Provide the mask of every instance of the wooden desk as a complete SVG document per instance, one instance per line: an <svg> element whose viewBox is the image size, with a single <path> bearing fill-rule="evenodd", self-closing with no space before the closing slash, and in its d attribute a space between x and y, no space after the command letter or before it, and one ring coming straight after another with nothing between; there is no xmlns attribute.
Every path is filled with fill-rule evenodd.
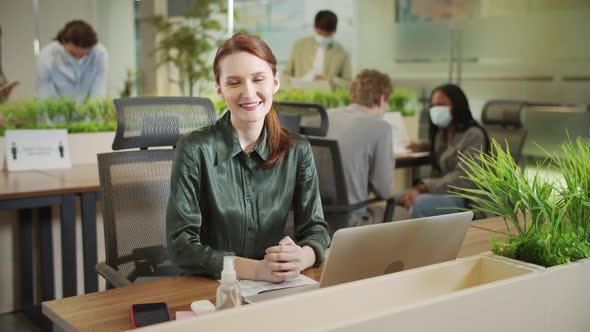
<svg viewBox="0 0 590 332"><path fill-rule="evenodd" d="M403 154L401 155L395 155L395 168L413 168L424 165L429 165L431 162L431 158L430 154L424 155Z"/></svg>
<svg viewBox="0 0 590 332"><path fill-rule="evenodd" d="M129 308L131 304L136 303L159 302L163 301L168 303L172 316L177 311L190 310L189 306L192 301L207 299L214 303L216 290L218 282L207 278L183 276L123 288L104 291L58 300L43 303L42 309L44 314L55 323L67 331L119 331L130 329ZM473 255L490 250L490 236L495 233L474 227L470 227L459 255L460 257ZM306 270L304 274L318 281L321 274L321 268Z"/></svg>
<svg viewBox="0 0 590 332"><path fill-rule="evenodd" d="M59 184L62 191L73 193L80 196L82 227L82 239L83 253L84 287L85 293L94 292L98 290L98 276L95 270L98 255L97 250L96 215L96 203L100 198L100 183L97 165L92 164L90 165L74 165L71 169L51 170L45 170L41 172L59 181Z"/></svg>
<svg viewBox="0 0 590 332"><path fill-rule="evenodd" d="M76 266L75 195L81 195L84 257L85 292L98 291L98 277L94 270L97 261L96 238L96 201L99 190L98 173L96 165L83 165L61 170L12 172L0 172L0 209L19 209L21 280L21 295L25 312L33 308L34 304L33 290L35 285L33 270L33 236L32 209L39 209L40 249L40 268L42 301L55 299L53 253L51 219L51 206L60 206L61 226L63 293L64 297L77 295Z"/></svg>

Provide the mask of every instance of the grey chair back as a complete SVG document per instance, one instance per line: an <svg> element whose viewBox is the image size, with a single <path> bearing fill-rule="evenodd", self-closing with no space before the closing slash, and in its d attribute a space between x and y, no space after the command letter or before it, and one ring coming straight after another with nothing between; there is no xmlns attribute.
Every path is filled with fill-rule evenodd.
<svg viewBox="0 0 590 332"><path fill-rule="evenodd" d="M114 102L117 114L117 129L113 145L113 150L117 150L133 148L144 148L162 146L175 146L181 135L215 122L217 117L213 105L209 99L196 97L135 97L115 99Z"/></svg>
<svg viewBox="0 0 590 332"><path fill-rule="evenodd" d="M517 164L520 161L523 147L527 136L527 130L523 127L521 119L522 110L528 104L524 101L493 100L486 103L482 112L482 119L483 125L490 139L495 140L510 151L512 157Z"/></svg>
<svg viewBox="0 0 590 332"><path fill-rule="evenodd" d="M339 141L315 137L307 137L311 146L318 175L320 193L324 215L329 225L329 230L332 235L337 229L351 226L348 224L349 218L349 214L354 211L380 201L387 200L387 205L383 218L383 222L390 222L393 218L394 206L394 202L393 198L375 198L353 204L349 201L345 175L338 142Z"/></svg>
<svg viewBox="0 0 590 332"><path fill-rule="evenodd" d="M99 177L102 196L106 258L106 264L132 283L141 278L147 278L176 275L181 271L167 262L165 214L170 187L171 169L175 151L174 147L182 134L214 124L216 120L216 114L210 100L204 98L151 97L147 98L115 99L118 118L118 125L113 150L124 149L136 149L98 154Z"/></svg>
<svg viewBox="0 0 590 332"><path fill-rule="evenodd" d="M318 176L320 193L323 205L327 207L334 205L341 205L345 206L349 204L347 193L347 189L340 151L337 140L333 140L311 137L307 137L311 145Z"/></svg>
<svg viewBox="0 0 590 332"><path fill-rule="evenodd" d="M300 134L321 137L325 137L327 134L329 123L326 109L323 105L316 103L293 102L285 101L275 101L274 104L278 113L280 122L282 126Z"/></svg>

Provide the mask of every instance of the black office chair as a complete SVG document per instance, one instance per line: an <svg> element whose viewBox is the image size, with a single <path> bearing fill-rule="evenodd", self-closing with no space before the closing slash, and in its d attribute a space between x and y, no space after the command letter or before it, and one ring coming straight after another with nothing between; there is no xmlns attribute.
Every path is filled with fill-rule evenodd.
<svg viewBox="0 0 590 332"><path fill-rule="evenodd" d="M375 203L382 201L386 201L386 207L384 215L383 222L388 222L393 219L393 215L395 203L393 198L374 198L353 204L349 202L343 166L339 146L337 140L332 140L314 137L307 137L311 145L318 174L320 192L324 214L329 225L331 234L340 228L347 227L348 217L351 212Z"/></svg>
<svg viewBox="0 0 590 332"><path fill-rule="evenodd" d="M281 125L297 133L304 135L308 135L322 137L326 137L329 125L327 111L323 105L316 103L293 102L285 101L275 101L274 104L277 110Z"/></svg>
<svg viewBox="0 0 590 332"><path fill-rule="evenodd" d="M522 126L521 115L523 109L528 103L524 101L492 100L486 103L482 111L482 119L483 125L490 139L493 139L503 146L508 148L514 161L518 164L521 158L522 151L527 135L527 130Z"/></svg>
<svg viewBox="0 0 590 332"><path fill-rule="evenodd" d="M106 279L109 287L121 287L161 277L178 275L181 271L167 261L165 215L170 186L171 168L175 150L173 148L182 134L213 124L216 120L216 113L210 100L205 98L179 97L140 97L114 100L118 122L116 134L113 144L113 150L136 149L124 151L98 154L98 160L103 209L106 257L106 261L97 264L96 271ZM169 147L166 149L149 149L154 147Z"/></svg>

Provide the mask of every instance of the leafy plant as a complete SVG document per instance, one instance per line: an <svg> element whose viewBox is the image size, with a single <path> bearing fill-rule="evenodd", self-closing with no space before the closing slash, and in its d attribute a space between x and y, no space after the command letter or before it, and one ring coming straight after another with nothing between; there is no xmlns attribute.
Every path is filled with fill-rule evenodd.
<svg viewBox="0 0 590 332"><path fill-rule="evenodd" d="M345 106L350 104L350 98L347 89L337 89L332 91L318 90L311 90L290 89L279 91L273 98L277 101L289 101L298 102L317 103L321 104L328 109ZM411 116L415 114L415 110L404 108L409 100L413 99L413 94L407 90L398 87L389 98L390 111L397 111L401 112L403 116ZM218 97L213 97L212 99L214 106L218 113L224 112L227 107L226 103ZM397 104L405 105L399 109Z"/></svg>
<svg viewBox="0 0 590 332"><path fill-rule="evenodd" d="M69 133L82 132L111 131L116 129L116 117L113 104L109 99L91 99L84 104L77 106L73 100L68 98L62 98L60 99L49 99L42 101L37 99L21 100L17 102L6 103L0 105L0 136L3 136L6 129L40 129L63 128L68 129Z"/></svg>
<svg viewBox="0 0 590 332"><path fill-rule="evenodd" d="M575 145L570 139L560 146L565 153L563 157L553 154L549 159L539 163L530 179L524 173L512 158L508 147L492 141L490 154L480 152L476 154L461 155L465 162L466 178L475 183L476 189L453 187L453 194L473 202L468 210L497 214L518 231L517 235L507 234L503 243L495 239L492 243L492 251L497 254L540 265L549 266L566 263L590 256L590 156L590 140L579 137ZM545 181L540 174L540 169L548 167L563 174L565 186L556 181Z"/></svg>
<svg viewBox="0 0 590 332"><path fill-rule="evenodd" d="M415 97L414 93L406 89L399 87L401 88L395 88L393 93L390 95L389 102L390 111L395 112L401 112L403 116L410 116L415 115L416 111L413 109L407 109L408 102Z"/></svg>
<svg viewBox="0 0 590 332"><path fill-rule="evenodd" d="M343 89L331 91L315 90L308 90L291 89L287 90L280 90L274 97L274 101L289 101L298 102L317 103L321 104L328 109L348 105L350 101L347 90ZM221 113L225 111L227 107L226 103L218 97L213 97L212 101L217 112Z"/></svg>
<svg viewBox="0 0 590 332"><path fill-rule="evenodd" d="M155 51L160 56L157 65L171 64L176 67L180 76L179 80L173 82L178 84L183 94L188 89L189 96L194 96L194 85L201 80L210 80L212 71L210 58L211 53L221 41L219 37L222 31L222 25L217 19L218 15L226 12L225 0L193 0L191 9L180 18L169 18L161 15L153 16L147 19L161 37Z"/></svg>

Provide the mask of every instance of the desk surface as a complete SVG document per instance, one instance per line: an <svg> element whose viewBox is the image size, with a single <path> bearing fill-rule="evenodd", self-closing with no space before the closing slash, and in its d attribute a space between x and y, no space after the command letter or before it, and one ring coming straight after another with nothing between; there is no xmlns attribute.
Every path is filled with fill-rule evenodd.
<svg viewBox="0 0 590 332"><path fill-rule="evenodd" d="M44 170L39 170L16 172L10 172L4 171L0 172L0 200L17 199L56 195L60 195L73 193L98 192L100 188L98 170L98 166L94 164L87 165L74 165L68 169ZM396 168L405 167L413 167L421 165L428 162L430 156L422 156L402 155L396 157Z"/></svg>
<svg viewBox="0 0 590 332"><path fill-rule="evenodd" d="M99 191L99 181L97 165L74 165L72 168L55 170L41 170L17 172L8 172L4 171L0 172L0 200L17 199L85 192L95 192Z"/></svg>
<svg viewBox="0 0 590 332"><path fill-rule="evenodd" d="M195 300L208 299L214 303L216 289L218 285L218 281L200 277L183 276L155 281L149 283L62 299L43 303L43 313L54 322L67 330L92 331L96 330L107 331L118 331L130 329L129 308L131 304L136 303L159 302L163 301L168 303L172 316L177 311L188 311L190 303ZM470 227L458 257L470 256L490 250L490 238L495 232L475 227ZM321 274L321 268L306 270L304 274L318 281ZM488 219L489 224L499 223L503 225L503 221L498 218Z"/></svg>

